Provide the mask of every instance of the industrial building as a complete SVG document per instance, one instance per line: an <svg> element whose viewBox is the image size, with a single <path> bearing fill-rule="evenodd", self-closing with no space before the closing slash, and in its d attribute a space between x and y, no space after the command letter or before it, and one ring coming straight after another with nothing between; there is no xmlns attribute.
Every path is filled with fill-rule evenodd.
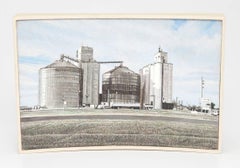
<svg viewBox="0 0 240 168"><path fill-rule="evenodd" d="M81 46L77 51L77 59L72 58L68 56L62 55L59 61L57 61L50 65L46 67L40 69L39 82L39 101L41 106L45 106L48 108L59 108L63 107L63 101L66 107L95 106L99 105L99 80L100 64L96 62L93 58L93 48L85 46ZM71 99L66 97L71 94ZM77 74L73 74L76 70ZM75 80L79 80L77 84ZM77 94L79 96L72 96ZM50 90L47 92L44 90Z"/></svg>
<svg viewBox="0 0 240 168"><path fill-rule="evenodd" d="M141 78L140 100L141 108L151 108L155 109L170 108L172 101L172 80L173 64L169 63L168 62L168 57L167 52L164 52L160 47L159 50L157 54L155 55L154 59L154 63L146 65L141 69L139 71Z"/></svg>
<svg viewBox="0 0 240 168"><path fill-rule="evenodd" d="M83 94L82 101L83 105L88 106L92 105L96 107L99 103L99 79L100 65L97 61L93 59L93 48L86 46L81 46L80 49L77 50L77 55L79 63L79 66L82 70L83 68L83 91L82 96Z"/></svg>
<svg viewBox="0 0 240 168"><path fill-rule="evenodd" d="M75 107L79 107L82 103L82 82L83 76L82 69L74 65L68 61L66 61L61 58L61 59L56 61L48 66L44 67L39 70L39 103L41 107L54 108Z"/></svg>
<svg viewBox="0 0 240 168"><path fill-rule="evenodd" d="M39 104L41 107L52 108L75 107L86 106L96 107L99 103L99 90L100 64L117 63L122 63L122 61L105 61L97 62L93 57L93 48L86 46L82 46L77 50L76 59L65 55L61 55L60 59L49 65L40 69L39 72Z"/></svg>
<svg viewBox="0 0 240 168"><path fill-rule="evenodd" d="M104 73L102 79L102 101L112 108L139 108L140 106L140 102L139 104L140 98L140 75L131 70L127 67L122 65L120 65L109 71Z"/></svg>
<svg viewBox="0 0 240 168"><path fill-rule="evenodd" d="M39 105L49 108L75 107L86 106L97 107L98 105L103 103L109 107L116 108L152 108L156 109L169 108L169 106L172 102L172 72L173 66L168 60L167 52L165 52L160 49L156 55L154 63L145 66L139 70L140 74L134 72L127 67L122 65L123 61L103 61L101 62L94 60L93 53L93 48L86 46L82 46L77 51L76 59L65 55L61 55L60 59L49 65L40 69L39 72ZM99 94L100 68L100 64L105 64L108 63L120 63L120 65L109 71L104 73L102 77L102 95Z"/></svg>
<svg viewBox="0 0 240 168"><path fill-rule="evenodd" d="M201 112L208 113L212 112L211 111L211 103L212 103L210 99L208 98L201 98L200 102Z"/></svg>

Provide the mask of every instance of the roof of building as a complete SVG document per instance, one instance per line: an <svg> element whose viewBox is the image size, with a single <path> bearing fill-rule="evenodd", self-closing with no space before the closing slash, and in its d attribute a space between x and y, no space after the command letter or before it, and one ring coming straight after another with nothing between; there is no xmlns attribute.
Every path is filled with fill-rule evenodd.
<svg viewBox="0 0 240 168"><path fill-rule="evenodd" d="M43 68L52 68L67 67L74 68L78 68L78 67L68 61L66 61L62 59L58 60L57 60L51 64L46 66L46 67Z"/></svg>
<svg viewBox="0 0 240 168"><path fill-rule="evenodd" d="M126 73L132 73L136 74L136 73L128 68L129 67L124 66L121 64L122 65L118 66L111 70L104 73L104 74L111 73L125 72Z"/></svg>

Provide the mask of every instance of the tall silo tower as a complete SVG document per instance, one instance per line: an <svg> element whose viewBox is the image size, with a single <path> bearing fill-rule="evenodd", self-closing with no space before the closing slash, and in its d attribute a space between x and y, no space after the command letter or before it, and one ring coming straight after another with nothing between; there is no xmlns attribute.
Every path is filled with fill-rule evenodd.
<svg viewBox="0 0 240 168"><path fill-rule="evenodd" d="M89 106L92 105L97 106L99 102L99 81L100 69L100 65L97 61L93 59L93 48L86 46L81 46L79 50L77 50L77 56L79 61L79 65L83 70L83 95L82 101L83 105Z"/></svg>
<svg viewBox="0 0 240 168"><path fill-rule="evenodd" d="M154 63L150 64L147 65L140 69L139 71L141 78L141 87L140 100L142 108L148 108L161 109L163 108L163 104L167 104L172 103L172 81L173 65L172 63L168 63L168 57L167 52L165 52L161 49L159 48L158 52L155 54L154 59Z"/></svg>
<svg viewBox="0 0 240 168"><path fill-rule="evenodd" d="M40 106L44 106L48 108L53 108L74 107L78 107L82 105L82 79L83 75L82 73L82 69L76 66L69 62L62 59L60 59L49 65L39 70L39 102Z"/></svg>

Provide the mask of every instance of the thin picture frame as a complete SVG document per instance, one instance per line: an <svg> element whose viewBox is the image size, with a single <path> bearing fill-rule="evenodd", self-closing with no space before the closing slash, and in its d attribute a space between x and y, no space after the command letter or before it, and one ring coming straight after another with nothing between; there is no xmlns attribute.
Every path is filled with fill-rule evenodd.
<svg viewBox="0 0 240 168"><path fill-rule="evenodd" d="M223 109L222 105L223 97L223 66L224 44L224 38L225 20L223 14L26 14L20 15L15 16L14 21L14 34L15 42L14 46L15 50L15 56L16 78L16 85L17 105L18 127L18 131L19 153L46 152L70 151L76 151L87 150L91 151L100 150L140 150L175 151L201 152L218 153L221 151L221 145L222 129L221 131L222 125L222 117ZM48 112L41 113L41 110L38 108L47 108L40 105L34 106L32 105L28 105L33 107L29 110L23 103L24 96L25 96L29 90L29 93L27 94L31 94L33 90L29 87L30 90L26 89L29 85L24 83L28 83L27 80L23 82L25 76L23 69L23 64L28 64L35 63L40 60L34 58L29 55L22 55L21 52L24 53L24 50L30 50L32 46L26 44L30 44L31 38L33 39L44 35L44 33L48 33L46 36L55 31L53 30L48 32L48 28L42 32L38 32L38 35L34 34L35 32L33 24L31 26L33 27L27 27L30 25L24 25L24 23L39 22L44 21L50 24L53 22L57 22L55 26L59 26L58 22L65 21L78 21L76 20L95 21L117 21L121 20L122 22L126 21L130 22L130 28L131 26L131 21L140 21L144 20L146 22L154 20L155 21L174 21L172 20L182 21L183 20L187 22L190 21L203 21L201 22L210 21L214 21L219 22L219 26L220 30L217 28L218 33L217 35L221 37L218 40L216 46L218 46L218 59L217 57L218 62L217 66L219 66L219 73L216 79L218 86L217 92L215 96L217 97L218 102L213 105L218 104L218 111L217 116L209 114L202 114L202 105L200 111L196 115L196 110L191 108L187 110L187 104L183 106L183 102L178 103L178 94L174 97L171 95L172 100L175 101L176 109L177 113L173 112L173 113L177 119L174 118L178 123L178 119L182 120L186 112L186 120L193 124L195 124L194 122L202 121L204 120L205 125L201 123L201 128L209 126L205 123L209 123L213 124L210 126L212 130L214 124L217 126L213 128L214 136L218 137L214 141L217 147L213 149L209 148L200 147L193 148L186 146L177 144L172 146L150 145L145 145L149 143L146 143L143 145L126 145L126 142L121 144L116 138L110 142L105 144L102 142L97 145L96 144L90 145L81 145L77 146L71 145L70 146L66 145L68 141L64 142L62 146L56 145L52 145L45 147L40 147L33 143L42 141L44 142L44 135L50 139L52 138L54 143L60 142L62 139L58 139L52 135L51 138L42 134L52 134L50 132L44 133L49 130L43 130L42 128L52 121L55 123L51 126L58 128L61 124L57 123L59 121L63 121L60 119L56 119L52 120L48 118L48 122L44 123L44 119L40 121L40 118L48 117L52 117L63 116L71 118L67 120L63 119L69 122L68 123L71 123L71 120L77 120L69 116L79 116L78 121L73 123L79 123L77 122L86 121L81 118L84 115L92 115L98 116L98 112L99 110L92 112L92 111L88 113L88 108L81 106L87 106L87 103L80 102L80 97L77 102L82 105L76 109L85 112L86 109L86 114L79 114L78 115L79 111L72 112L67 106L71 103L69 101L64 100L63 106L60 111L53 114L51 112L52 109L56 109L53 107L49 108L47 107ZM154 121L159 119L154 119L147 121L147 124L146 123L142 123L144 126L141 126L141 121L138 123L138 121L142 119L145 122L145 117L148 118L149 114L144 115L148 110L143 111L144 114L141 114L141 109L139 113L127 111L125 108L129 108L130 107L121 108L119 104L114 110L118 110L117 113L121 119L121 112L124 116L131 117L124 120L119 121L119 119L114 118L111 123L113 125L106 125L105 130L104 130L98 134L104 134L104 131L108 131L107 126L113 126L116 120L121 124L121 121L129 121L131 125L131 118L133 114L137 119L133 118L135 124L140 124L137 128L141 127L142 130L149 129L149 124ZM165 113L161 113L162 111L158 109L157 110L153 108L155 110L149 111L153 117L157 117L161 118L167 117L167 118L171 117L171 110L167 110L168 113L165 116ZM147 94L141 90L143 85L140 81L139 88L139 93L140 100L142 95ZM186 107L186 111L179 114L178 107L181 103L182 107ZM71 60L65 60L69 59L67 55L62 55L61 59L67 61L71 63ZM52 63L52 59L46 61L50 63L43 62L46 64L41 68L45 68ZM82 131L79 136L75 141L77 141L87 133ZM116 60L122 57L109 57L105 60ZM207 134L208 130L206 128L201 135L204 136L211 136ZM149 103L149 106L156 106L155 100L157 96L154 95L154 103ZM98 89L102 84L101 83L103 79L99 79L104 77L99 77L98 80L99 84L98 85ZM83 69L82 76L87 76L84 73L84 62L83 60L81 66ZM102 123L104 125L106 121L110 121L105 118L101 123L97 123L99 127ZM36 78L41 78L40 73L41 69L34 74L40 75ZM161 132L161 128L157 131L153 130L152 134L158 134L155 132ZM35 84L39 89L41 84L37 81ZM59 50L60 53L63 49L61 47L63 46L56 46ZM203 143L207 142L209 140L204 139L206 137L200 137L203 138ZM88 119L94 121L101 120L101 118L93 119ZM136 136L135 139L138 143L138 139L141 139L140 137ZM174 84L175 75L173 70L173 82ZM108 24L110 28L106 30L111 30L112 24ZM143 101L139 100L139 108L141 108L141 102ZM212 29L209 36L215 33ZM115 96L120 96L120 92L118 91ZM24 40L28 39L28 43L24 44ZM145 134L143 140L145 142L145 138L149 135ZM201 78L203 79L199 79L200 83L206 79ZM212 139L214 139L212 136L210 142L211 145L213 143ZM185 141L196 142L190 140L187 138ZM65 34L71 36L70 31ZM167 51L169 55L169 60L171 56L171 53ZM106 116L110 114L107 113L100 116ZM171 120L167 120L163 123L169 123L166 121L172 122ZM152 62L147 62L146 65L152 64ZM174 69L174 65L178 62L172 62ZM194 134L189 137L199 136ZM90 135L90 139L85 140L93 141ZM96 39L98 42L104 39ZM162 52L161 48L159 46L159 52ZM109 130L114 132L116 135L116 130ZM51 130L52 131L60 132L59 130ZM94 31L95 35L98 36L97 32ZM85 101L82 94L82 101ZM122 130L119 128L115 128L119 131ZM103 48L103 50L107 50L107 47ZM140 80L142 80L142 77L140 73ZM83 82L85 78L83 77L81 82ZM161 137L157 140L161 142ZM165 44L161 44L167 46L166 48L170 47ZM29 68L29 69L26 68L28 71L33 69ZM40 97L39 93L37 93L36 95ZM118 138L121 139L121 135L119 135ZM95 141L98 136L99 139L99 135L95 137ZM120 36L118 39L123 40ZM58 59L59 55L54 58ZM124 62L129 59L125 58ZM104 109L103 111L99 112L100 113L104 113ZM137 117L141 116L141 119L137 118ZM155 45L162 45L160 44L152 44ZM165 85L162 82L161 86ZM107 92L107 98L109 97L108 93ZM99 128L96 125L95 129ZM139 131L135 134L140 134ZM28 146L28 141L29 143L31 147ZM41 49L37 51L42 52ZM119 65L120 69L126 66L120 67ZM103 75L103 71L102 74L98 75L99 76ZM202 89L205 87L201 85ZM112 106L110 110L115 107ZM111 114L115 112L110 111ZM153 123L157 125L160 123ZM105 102L110 101L107 99ZM165 28L169 30L169 27ZM194 31L188 33L194 33ZM77 79L80 81L80 77ZM38 125L42 123L44 125ZM77 133L73 131L73 134ZM104 145L98 145L102 143ZM22 25L19 24L21 21ZM42 89L40 89L38 91L34 90L37 92ZM180 24L176 26L181 26ZM104 31L100 33L105 33ZM127 45L132 45L131 43ZM90 47L93 47L95 52L94 46ZM129 67L131 71L131 67L129 66ZM108 92L112 91L106 90ZM147 98L144 98L144 102L145 100ZM90 104L89 108L92 106ZM106 108L108 111L110 109ZM190 124L186 122L185 124ZM67 124L66 123L62 124L64 125ZM78 125L79 127L83 125ZM70 134L66 136L71 136ZM32 35L37 35L35 36L31 36ZM41 45L38 42L37 44ZM71 57L70 59L73 58L75 57ZM193 121L189 120L194 119ZM85 122L88 123L88 120ZM146 128L143 128L146 125ZM68 140L71 141L71 138ZM92 29L92 31L94 30L96 29ZM84 59L83 57L80 59ZM137 74L139 73L135 71ZM104 96L102 92L103 98ZM161 100L163 104L163 100ZM108 105L110 106L110 102ZM144 107L146 107L146 103ZM47 109L43 109L43 111L45 110ZM50 126L47 128L51 128ZM89 133L92 135L93 133ZM144 37L141 38L145 39ZM78 42L81 43L82 41ZM91 42L88 43L92 44ZM36 57L39 58L40 56ZM65 23L68 24L68 22ZM154 56L154 50L153 53ZM80 94L79 90L79 96ZM160 98L163 99L163 97ZM175 108L175 106L172 107ZM175 126L178 127L178 125ZM76 30L71 30L74 31ZM125 30L128 31L130 30ZM49 37L52 38L54 37ZM193 41L188 41L191 42ZM103 58L105 57L100 57ZM163 61L162 64L163 66ZM84 88L84 83L83 86ZM98 93L99 95L99 90ZM25 99L28 100L30 99ZM170 112L170 117L169 115ZM104 135L103 138L104 140Z"/></svg>

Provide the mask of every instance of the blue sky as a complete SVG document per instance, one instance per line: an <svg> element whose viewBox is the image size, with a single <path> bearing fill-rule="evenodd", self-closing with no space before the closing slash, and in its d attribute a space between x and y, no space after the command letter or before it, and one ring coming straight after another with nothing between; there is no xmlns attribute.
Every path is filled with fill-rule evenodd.
<svg viewBox="0 0 240 168"><path fill-rule="evenodd" d="M173 98L178 97L184 104L199 105L200 91L200 80L202 76L205 80L205 96L211 99L214 103L218 105L220 68L221 40L221 21L207 20L196 20L172 19L168 20L152 19L145 20L137 19L133 20L115 19L101 19L97 20L93 19L76 19L72 20L40 20L18 21L17 28L20 87L20 104L32 106L38 104L38 70L58 59L61 54L68 55L72 57L76 57L76 50L83 44L94 48L94 57L97 61L116 60L124 61L124 65L137 72L144 66L154 62L154 56L157 52L159 46L168 53L168 62L173 63ZM101 74L104 72L114 68L115 64L109 65L103 64L101 67Z"/></svg>

